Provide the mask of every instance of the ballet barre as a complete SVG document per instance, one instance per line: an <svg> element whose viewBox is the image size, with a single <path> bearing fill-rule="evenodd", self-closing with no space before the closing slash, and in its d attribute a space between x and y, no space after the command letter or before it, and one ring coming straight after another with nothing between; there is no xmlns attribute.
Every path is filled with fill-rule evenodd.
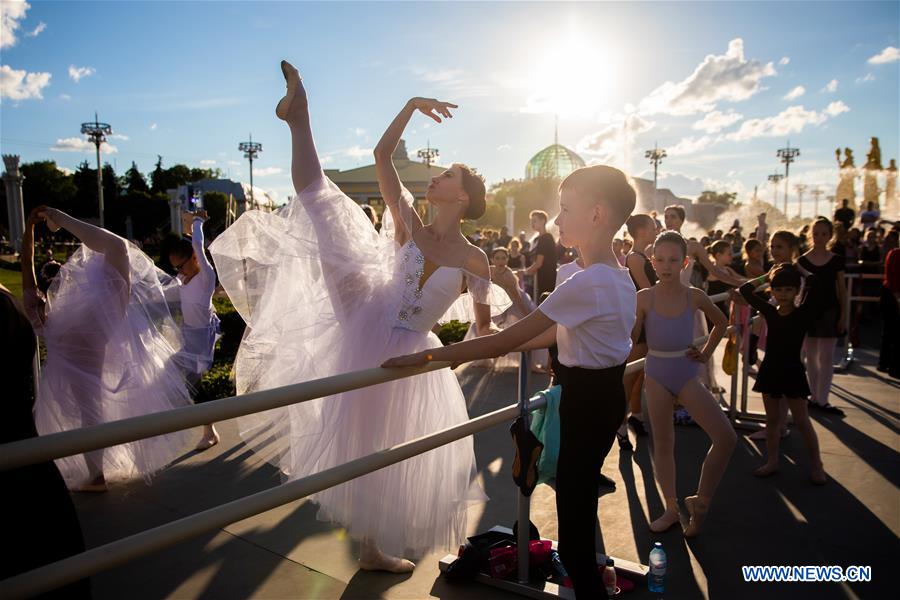
<svg viewBox="0 0 900 600"><path fill-rule="evenodd" d="M845 321L847 329L847 337L844 355L838 365L834 366L836 371L846 371L851 365L854 359L854 348L849 336L849 330L851 321L852 305L853 302L880 302L880 297L874 296L852 295L852 283L854 279L863 280L884 279L883 274L867 273L850 273L844 275L846 288Z"/></svg>
<svg viewBox="0 0 900 600"><path fill-rule="evenodd" d="M434 433L373 453L294 481L286 483L91 549L79 554L3 580L0 585L5 597L18 598L34 596L163 549L308 496L501 424L545 406L545 399L527 400L527 371L523 359L520 363L518 388L519 402ZM423 366L392 369L367 369L142 416L0 445L0 471L110 446L328 396L448 367L450 362L434 362ZM520 494L518 512L520 519L520 536L528 537L529 500ZM624 570L638 576L646 574L646 567L621 560ZM643 370L645 359L639 359L626 365L625 374ZM527 561L520 560L519 578L527 581ZM729 291L709 297L714 302L728 299ZM527 558L527 544L520 544L520 550ZM709 336L694 339L695 344L703 343ZM735 325L727 331L740 334ZM558 594L565 595L571 591L560 589ZM736 399L732 396L731 410Z"/></svg>

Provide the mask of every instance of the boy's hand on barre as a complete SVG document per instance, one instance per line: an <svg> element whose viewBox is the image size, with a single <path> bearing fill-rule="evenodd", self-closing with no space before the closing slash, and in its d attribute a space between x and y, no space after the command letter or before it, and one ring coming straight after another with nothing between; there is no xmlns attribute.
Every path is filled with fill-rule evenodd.
<svg viewBox="0 0 900 600"><path fill-rule="evenodd" d="M386 368L395 368L415 366L421 366L427 364L431 359L431 354L424 351L417 353L411 354L392 358L382 363L381 367Z"/></svg>

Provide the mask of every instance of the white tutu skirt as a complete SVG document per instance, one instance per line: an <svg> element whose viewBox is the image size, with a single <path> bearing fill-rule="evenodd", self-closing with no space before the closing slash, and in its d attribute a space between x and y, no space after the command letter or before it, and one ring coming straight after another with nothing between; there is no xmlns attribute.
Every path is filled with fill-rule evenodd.
<svg viewBox="0 0 900 600"><path fill-rule="evenodd" d="M234 365L238 394L379 366L385 359L442 345L435 334L395 326L405 284L390 221L379 236L361 209L324 176L276 213L247 211L210 246L220 280L248 326ZM278 467L291 481L469 420L465 400L454 373L445 369L238 419L245 443ZM466 509L471 502L487 499L477 484L473 440L467 438L321 492L313 498L320 506L318 518L342 524L355 539L370 539L388 554L418 556L437 548L453 548L464 538Z"/></svg>
<svg viewBox="0 0 900 600"><path fill-rule="evenodd" d="M102 256L83 246L65 263L48 291L49 311L41 332L47 348L47 358L42 368L35 405L35 421L38 432L43 435L95 425L191 404L189 391L181 372L171 361L181 347L180 328L172 318L164 297L164 288L172 279L156 268L148 257L135 247L129 245L130 287ZM55 460L69 487L83 484L101 468L107 480L146 477L164 467L183 452L192 432L183 431Z"/></svg>

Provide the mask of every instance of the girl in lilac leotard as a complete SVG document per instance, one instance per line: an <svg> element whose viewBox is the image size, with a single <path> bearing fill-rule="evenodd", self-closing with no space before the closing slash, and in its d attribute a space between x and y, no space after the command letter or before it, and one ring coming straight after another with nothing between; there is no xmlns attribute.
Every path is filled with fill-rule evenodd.
<svg viewBox="0 0 900 600"><path fill-rule="evenodd" d="M653 532L664 531L680 521L675 482L674 429L672 415L676 401L687 408L694 419L711 439L712 445L703 463L697 494L684 499L691 520L683 532L686 538L698 534L716 488L724 473L736 443L735 432L710 392L700 381L700 366L708 361L727 328L727 319L703 291L683 284L679 276L686 263L687 244L680 234L670 231L659 235L654 245L652 261L660 282L637 293L637 319L632 338L635 342L644 328L648 349L645 365L645 388L654 448L654 471L666 502L666 512L649 525ZM695 348L693 344L695 314L699 309L713 322L714 327L702 348Z"/></svg>
<svg viewBox="0 0 900 600"><path fill-rule="evenodd" d="M700 363L686 355L686 351L693 346L694 312L690 296L690 288L685 287L685 309L676 317L662 316L655 308L653 289L650 293L650 310L646 313L644 325L648 349L645 365L645 375L654 379L674 396L678 395L686 383L700 375Z"/></svg>

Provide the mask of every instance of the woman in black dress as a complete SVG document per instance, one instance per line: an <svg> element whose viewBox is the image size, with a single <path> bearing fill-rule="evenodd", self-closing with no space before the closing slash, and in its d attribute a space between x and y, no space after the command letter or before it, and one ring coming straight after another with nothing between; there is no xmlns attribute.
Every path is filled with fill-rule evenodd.
<svg viewBox="0 0 900 600"><path fill-rule="evenodd" d="M806 277L806 299L797 307L794 301L800 290L802 277L800 271L789 263L774 267L770 276L772 295L778 306L768 303L754 292L755 283L749 282L740 288L741 295L764 316L768 329L767 353L760 367L753 390L762 393L766 412L766 431L767 463L753 472L762 478L778 471L778 456L782 419L781 402L787 402L793 416L795 427L803 436L811 460L811 480L816 484L823 484L827 481L819 450L818 440L809 417L806 397L810 392L801 356L801 348L808 329L817 317L824 296L814 274Z"/></svg>
<svg viewBox="0 0 900 600"><path fill-rule="evenodd" d="M847 302L844 273L845 269L845 262L843 258L828 250L827 246L833 235L833 226L828 219L821 217L814 222L812 229L813 248L800 257L798 263L801 268L817 277L822 289L821 309L810 325L807 334L806 348L807 354L807 373L812 400L811 407L838 415L844 415L842 410L831 405L828 400L833 374L834 349L838 338L846 332L846 310Z"/></svg>

